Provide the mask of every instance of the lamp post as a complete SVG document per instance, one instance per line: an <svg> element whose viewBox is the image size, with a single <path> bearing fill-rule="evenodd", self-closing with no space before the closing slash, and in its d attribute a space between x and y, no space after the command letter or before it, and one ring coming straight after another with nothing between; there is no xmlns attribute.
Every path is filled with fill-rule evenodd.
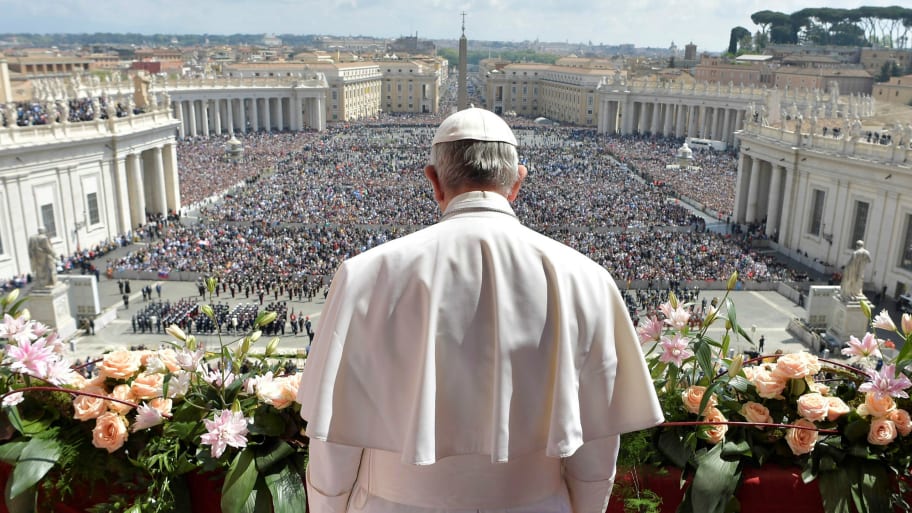
<svg viewBox="0 0 912 513"><path fill-rule="evenodd" d="M74 224L74 231L76 239L76 246L77 252L81 250L80 239L80 230L86 227L87 223L86 218L86 213L87 212L83 211L82 220L78 221Z"/></svg>

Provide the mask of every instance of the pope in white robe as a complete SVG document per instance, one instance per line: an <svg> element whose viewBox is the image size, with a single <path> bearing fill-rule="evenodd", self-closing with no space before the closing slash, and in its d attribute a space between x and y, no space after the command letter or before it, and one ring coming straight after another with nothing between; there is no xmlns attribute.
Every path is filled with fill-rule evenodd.
<svg viewBox="0 0 912 513"><path fill-rule="evenodd" d="M436 225L387 243L345 261L335 275L304 370L298 395L310 440L310 462L306 475L311 513L348 512L360 513L498 511L517 513L603 513L613 484L620 434L657 425L663 418L635 331L618 288L607 270L574 250L522 226L509 204L516 198L527 169L517 164L514 134L498 115L475 108L457 112L442 123L434 137L431 164L425 170L444 215Z"/></svg>

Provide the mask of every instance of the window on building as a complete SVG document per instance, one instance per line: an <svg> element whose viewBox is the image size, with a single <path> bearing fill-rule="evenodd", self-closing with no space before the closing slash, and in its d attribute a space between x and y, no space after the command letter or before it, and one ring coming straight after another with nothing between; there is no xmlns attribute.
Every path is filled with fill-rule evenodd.
<svg viewBox="0 0 912 513"><path fill-rule="evenodd" d="M817 236L821 235L821 226L825 200L825 191L815 189L813 193L813 199L811 215L808 228L808 233Z"/></svg>
<svg viewBox="0 0 912 513"><path fill-rule="evenodd" d="M56 225L54 214L54 208L53 204L44 204L46 205L41 205L40 210L42 222L46 231L46 235L50 238L53 238L57 236Z"/></svg>
<svg viewBox="0 0 912 513"><path fill-rule="evenodd" d="M869 208L869 203L860 201L855 201L855 211L851 238L847 242L847 246L850 250L855 248L855 241L864 240Z"/></svg>
<svg viewBox="0 0 912 513"><path fill-rule="evenodd" d="M86 195L87 211L87 217L88 224L93 225L100 223L100 217L97 198L97 193L93 192Z"/></svg>
<svg viewBox="0 0 912 513"><path fill-rule="evenodd" d="M903 239L903 244L901 248L901 252L899 265L903 270L912 271L912 214L906 214L905 231L905 235Z"/></svg>

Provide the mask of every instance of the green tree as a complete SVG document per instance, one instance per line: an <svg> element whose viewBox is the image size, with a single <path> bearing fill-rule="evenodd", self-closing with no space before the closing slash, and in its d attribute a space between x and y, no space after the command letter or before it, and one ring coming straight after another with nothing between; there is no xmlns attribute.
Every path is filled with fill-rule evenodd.
<svg viewBox="0 0 912 513"><path fill-rule="evenodd" d="M744 39L745 37L750 38L752 34L745 27L737 26L731 29L728 49L728 53L734 55L738 54L739 45Z"/></svg>

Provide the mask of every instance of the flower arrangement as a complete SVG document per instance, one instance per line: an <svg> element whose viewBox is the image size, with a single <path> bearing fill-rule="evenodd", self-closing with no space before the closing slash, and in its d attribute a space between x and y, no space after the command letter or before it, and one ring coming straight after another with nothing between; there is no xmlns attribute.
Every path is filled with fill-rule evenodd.
<svg viewBox="0 0 912 513"><path fill-rule="evenodd" d="M660 309L662 314L641 322L637 329L667 422L649 431L626 435L622 443L621 465L636 467L645 464L682 469L682 481L691 480L678 511L707 513L739 510L735 495L744 469L771 464L799 466L804 483L817 482L823 498L823 509L828 513L909 511L903 494L908 491L904 479L912 464L912 431L909 366L912 361L912 318L905 313L899 329L884 311L872 319L870 308L863 303L863 310L874 329L860 340L852 337L843 351L844 361L825 360L807 352L767 355L747 359L728 351L734 338L751 339L738 323L735 307L728 295L738 278L733 274L722 302L704 312L694 311L692 305L679 303L673 294ZM656 511L660 498L635 482L633 486L620 490L628 511ZM879 339L875 334L877 329L896 333L906 342L898 352L892 342ZM717 339L708 336L710 325L725 322L723 335Z"/></svg>
<svg viewBox="0 0 912 513"><path fill-rule="evenodd" d="M166 330L173 338L166 348L154 351L112 351L97 362L97 376L84 377L82 368L72 368L55 333L32 319L15 292L0 300L4 320L0 325L0 338L7 342L0 367L0 395L3 404L0 419L0 460L12 466L6 494L7 507L11 512L34 511L35 504L71 499L75 490L101 483L107 490L92 512L121 511L136 513L191 510L187 477L192 474L223 477L220 507L226 513L247 511L304 512L306 501L302 478L306 464L306 443L295 397L301 374L287 373L276 355L278 339L271 340L259 355L250 351L261 335L258 329L275 319L275 312L260 312L252 332L232 343L220 343L216 351L208 351L174 325ZM203 305L200 312L213 318L212 307ZM211 279L207 284L211 295L216 283Z"/></svg>

